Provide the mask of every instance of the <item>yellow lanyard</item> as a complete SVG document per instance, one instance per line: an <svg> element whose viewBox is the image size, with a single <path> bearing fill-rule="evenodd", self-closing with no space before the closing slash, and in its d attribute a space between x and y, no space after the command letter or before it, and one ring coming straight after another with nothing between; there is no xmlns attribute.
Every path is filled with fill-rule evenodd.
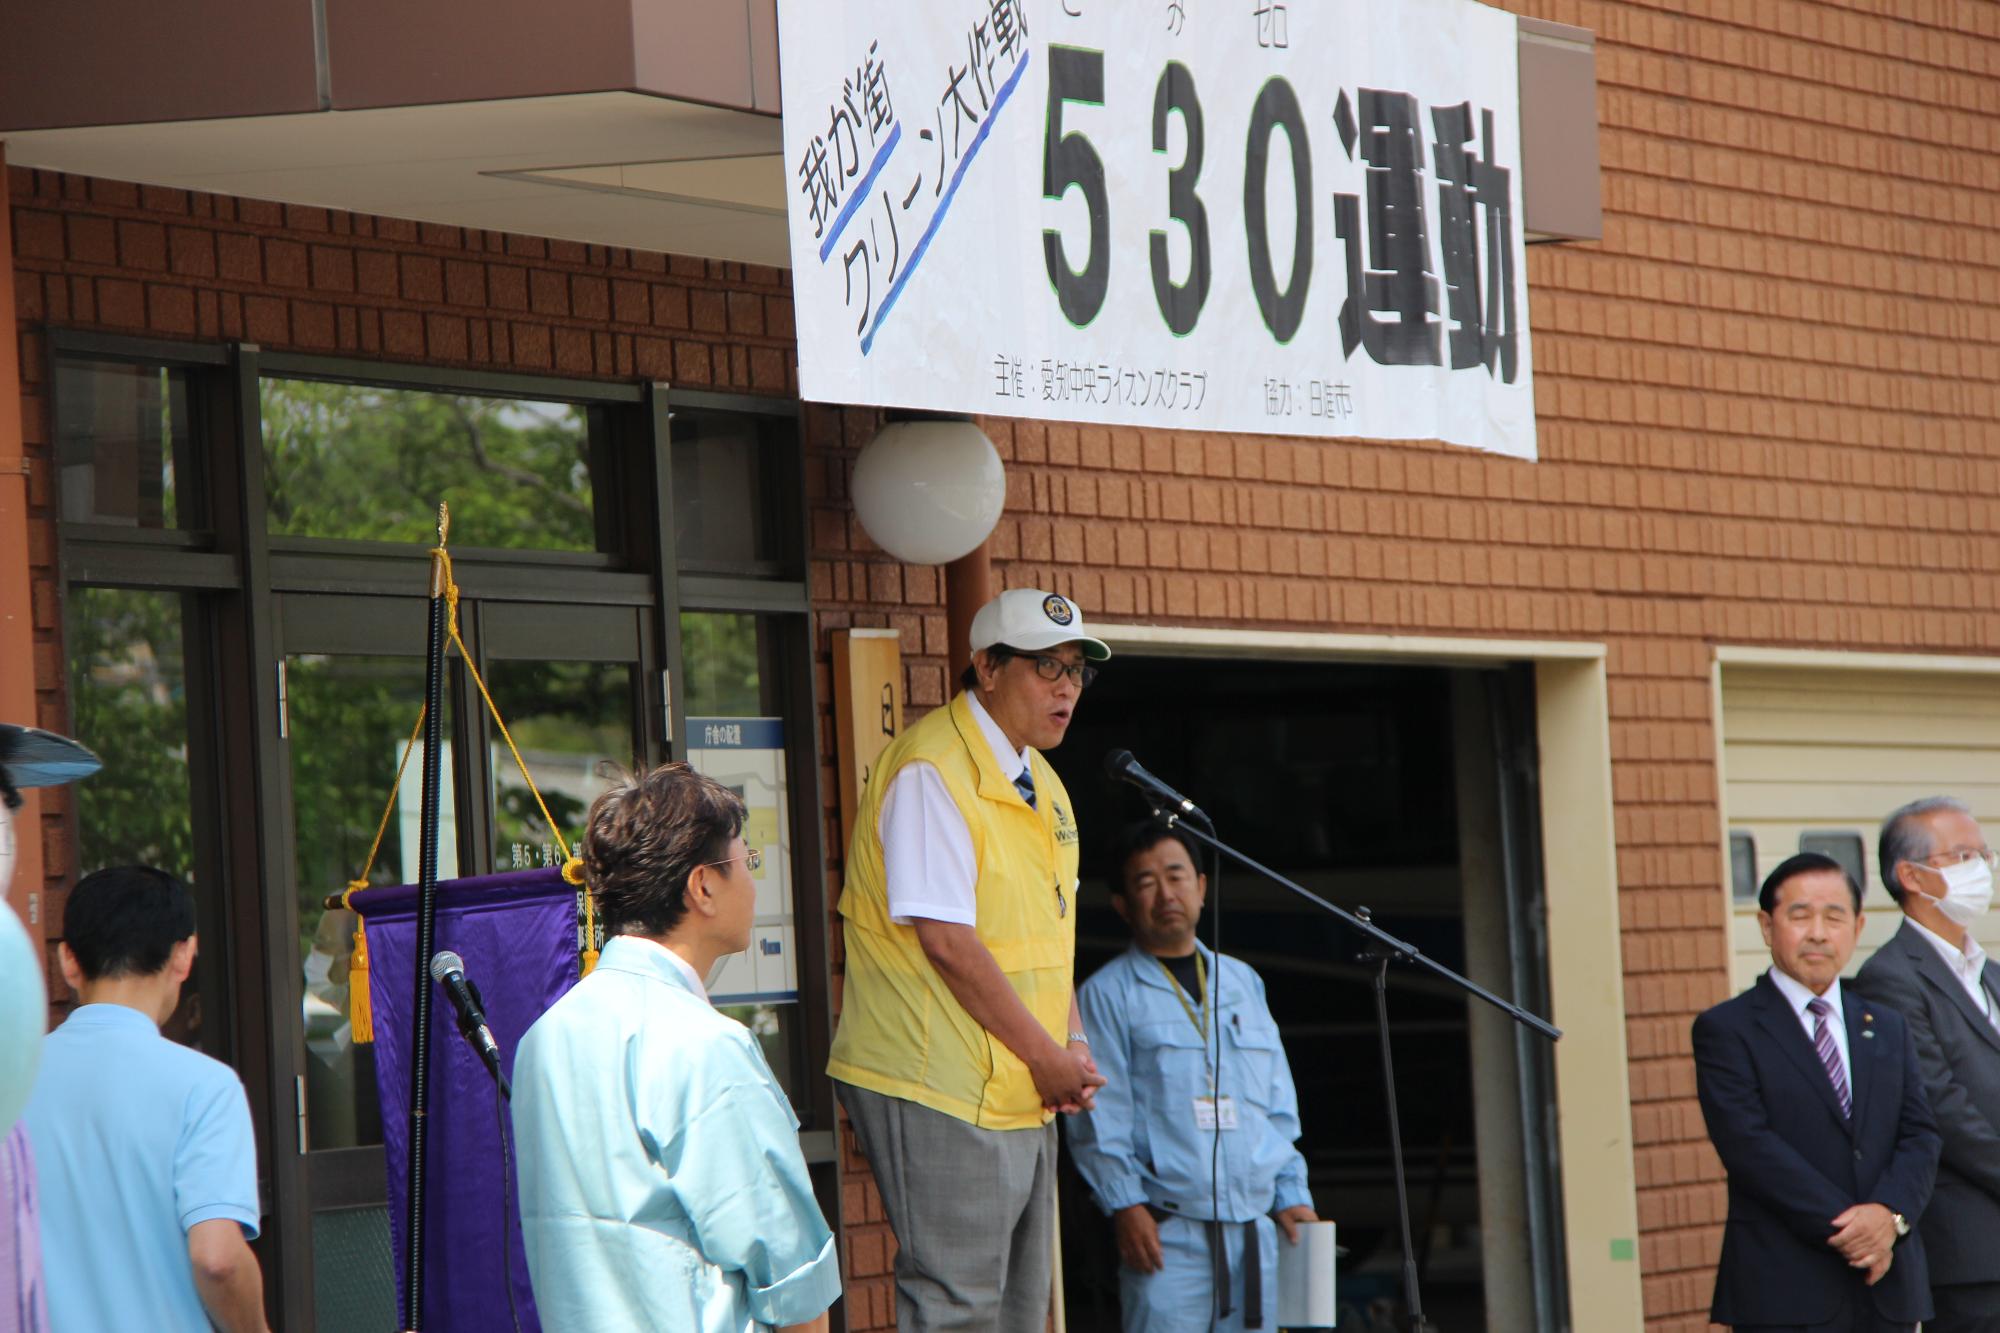
<svg viewBox="0 0 2000 1333"><path fill-rule="evenodd" d="M1164 959L1158 960L1184 1010L1203 1041L1205 1063L1207 1059L1208 1019L1210 1011L1211 993L1204 959L1198 947L1195 952L1195 963L1198 982L1202 991L1202 1004L1198 1015L1186 992Z"/></svg>

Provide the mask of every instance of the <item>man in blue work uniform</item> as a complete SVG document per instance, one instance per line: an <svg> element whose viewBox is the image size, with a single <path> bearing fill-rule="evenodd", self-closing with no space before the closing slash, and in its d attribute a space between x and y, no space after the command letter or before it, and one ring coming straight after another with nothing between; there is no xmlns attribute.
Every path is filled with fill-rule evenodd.
<svg viewBox="0 0 2000 1333"><path fill-rule="evenodd" d="M1298 1223L1317 1220L1308 1190L1293 1079L1258 976L1249 966L1201 947L1195 936L1207 885L1187 835L1157 820L1131 828L1120 845L1112 904L1134 933L1133 946L1094 974L1080 989L1080 1010L1105 1082L1092 1111L1069 1122L1069 1143L1075 1163L1116 1230L1124 1329L1134 1333L1216 1329L1276 1329L1276 1229L1295 1244Z"/></svg>

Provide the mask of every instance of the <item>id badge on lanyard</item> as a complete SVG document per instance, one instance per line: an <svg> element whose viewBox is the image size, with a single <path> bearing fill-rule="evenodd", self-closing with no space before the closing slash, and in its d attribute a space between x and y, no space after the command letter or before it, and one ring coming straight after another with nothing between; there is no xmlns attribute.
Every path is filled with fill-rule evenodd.
<svg viewBox="0 0 2000 1333"><path fill-rule="evenodd" d="M1237 1112L1233 1096L1223 1095L1219 1096L1198 1096L1193 1099L1195 1125L1198 1130L1211 1132L1216 1130L1231 1131L1238 1128Z"/></svg>
<svg viewBox="0 0 2000 1333"><path fill-rule="evenodd" d="M1216 1094L1216 1073L1208 1043L1213 995L1204 960L1197 950L1196 969L1202 993L1202 1004L1198 1012L1170 969L1161 964L1190 1021L1203 1041L1203 1061L1209 1086L1209 1095L1193 1097L1192 1102L1195 1127L1200 1131L1235 1130L1238 1126L1237 1110L1232 1096Z"/></svg>

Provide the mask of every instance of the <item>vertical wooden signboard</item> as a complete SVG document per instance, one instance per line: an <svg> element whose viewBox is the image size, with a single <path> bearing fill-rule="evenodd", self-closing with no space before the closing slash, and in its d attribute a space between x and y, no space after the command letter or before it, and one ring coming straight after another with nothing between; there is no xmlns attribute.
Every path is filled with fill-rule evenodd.
<svg viewBox="0 0 2000 1333"><path fill-rule="evenodd" d="M834 705L843 840L851 837L855 812L876 759L901 727L904 689L898 631L887 628L858 628L833 632Z"/></svg>

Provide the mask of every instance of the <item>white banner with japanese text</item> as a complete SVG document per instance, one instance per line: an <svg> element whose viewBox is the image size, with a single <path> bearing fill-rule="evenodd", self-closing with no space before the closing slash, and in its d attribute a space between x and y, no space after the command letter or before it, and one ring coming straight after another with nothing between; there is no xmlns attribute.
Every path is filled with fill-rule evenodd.
<svg viewBox="0 0 2000 1333"><path fill-rule="evenodd" d="M1515 17L1470 0L780 0L783 125L802 396L817 401L1186 429L1445 441L1527 458L1536 456L1522 213Z"/></svg>

